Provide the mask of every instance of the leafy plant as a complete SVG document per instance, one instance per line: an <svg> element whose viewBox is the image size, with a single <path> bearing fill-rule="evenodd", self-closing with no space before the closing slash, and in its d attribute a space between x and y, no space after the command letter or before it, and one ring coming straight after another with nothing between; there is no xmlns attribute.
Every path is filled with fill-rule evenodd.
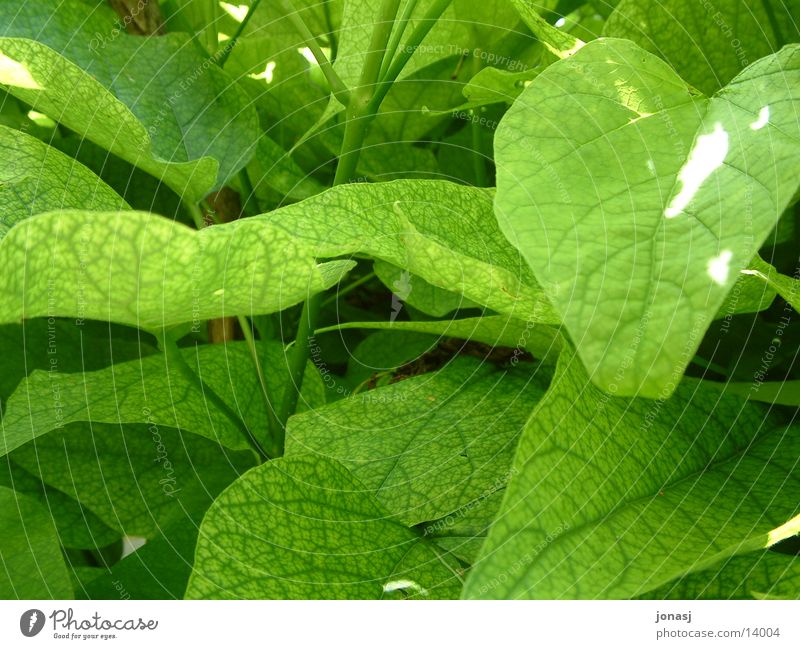
<svg viewBox="0 0 800 649"><path fill-rule="evenodd" d="M345 0L220 3L204 0L131 3L90 0L0 1L0 261L5 270L0 293L0 453L0 597L9 598L239 598L800 598L800 467L798 334L800 135L800 9L795 2L589 1Z"/></svg>

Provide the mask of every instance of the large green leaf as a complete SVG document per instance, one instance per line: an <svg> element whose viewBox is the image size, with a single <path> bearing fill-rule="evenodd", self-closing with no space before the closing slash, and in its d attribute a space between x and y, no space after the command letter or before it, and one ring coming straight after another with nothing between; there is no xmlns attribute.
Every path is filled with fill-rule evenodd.
<svg viewBox="0 0 800 649"><path fill-rule="evenodd" d="M522 252L550 299L557 307L595 384L622 396L667 397L735 281L779 219L798 186L800 123L800 47L790 46L751 65L711 99L695 96L667 64L628 41L602 39L591 42L571 57L551 65L529 85L502 120L495 139L499 183L494 207L503 231Z"/></svg>
<svg viewBox="0 0 800 649"><path fill-rule="evenodd" d="M194 569L186 593L186 598L313 599L371 599L395 597L404 594L416 598L449 598L458 592L458 577L432 544L391 518L374 496L339 463L321 458L300 456L280 459L252 469L223 493L214 503L203 520L198 541Z"/></svg>
<svg viewBox="0 0 800 649"><path fill-rule="evenodd" d="M223 183L250 159L258 136L258 118L247 97L218 66L214 60L203 57L184 35L172 34L144 39L127 35L116 27L114 11L100 5L87 13L86 5L76 0L45 0L35 3L20 3L4 0L0 4L0 22L4 26L0 38L0 81L16 96L99 145L156 176L180 194L196 200Z"/></svg>
<svg viewBox="0 0 800 649"><path fill-rule="evenodd" d="M0 324L0 354L3 370L0 374L0 404L5 411L7 400L22 380L35 370L50 370L67 373L76 372L88 372L107 367L113 363L139 359L158 352L155 339L142 332L126 327L91 321L80 321L61 319L35 318L16 324ZM53 363L54 355L58 362Z"/></svg>
<svg viewBox="0 0 800 649"><path fill-rule="evenodd" d="M475 302L506 314L545 323L557 323L558 319L518 252L508 242L498 228L492 210L492 191L441 181L406 180L387 183L340 185L300 203L277 210L260 218L291 234L292 238L312 246L318 258L333 257L362 253L388 262L420 277L434 286L458 293Z"/></svg>
<svg viewBox="0 0 800 649"><path fill-rule="evenodd" d="M17 322L22 318L62 316L110 321L149 329L224 316L280 311L336 283L352 263L334 262L317 266L314 257L314 248L261 221L245 220L196 231L165 218L140 212L88 212L67 210L36 215L17 224L0 243L0 267L13 269L0 296L0 323Z"/></svg>
<svg viewBox="0 0 800 649"><path fill-rule="evenodd" d="M49 513L56 527L59 544L67 548L92 549L109 545L120 538L120 534L106 525L94 514L75 500L58 490L43 483L38 477L34 476L4 457L0 462L0 485L12 489L19 494L23 494L37 500Z"/></svg>
<svg viewBox="0 0 800 649"><path fill-rule="evenodd" d="M121 584L131 599L182 599L191 573L198 533L204 510L200 510L185 518L171 521L161 529L158 535L148 540L146 544L99 574L84 582L84 589L89 599L118 599Z"/></svg>
<svg viewBox="0 0 800 649"><path fill-rule="evenodd" d="M47 510L34 499L0 486L0 599L72 599L73 590L58 540L56 529Z"/></svg>
<svg viewBox="0 0 800 649"><path fill-rule="evenodd" d="M114 365L94 372L63 374L55 370L36 370L22 383L8 401L2 422L3 438L0 455L8 453L35 438L75 422L87 422L125 425L140 423L195 433L236 451L250 448L241 422L263 444L267 426L266 412L252 358L245 343L231 343L226 345L206 345L181 350L184 361L196 372L196 377L187 377L180 368L160 354ZM262 344L267 368L267 387L273 401L279 403L284 391L283 372L272 370L286 364L280 344ZM303 402L313 406L325 402L319 375L309 370L302 394ZM207 387L228 406L223 410L199 382L200 376Z"/></svg>
<svg viewBox="0 0 800 649"><path fill-rule="evenodd" d="M550 374L540 370L532 375L530 366L504 372L478 359L461 356L438 371L354 396L330 405L292 418L287 429L287 456L312 453L340 461L398 518L409 524L438 519L479 497L488 487L505 484L518 438L532 409L545 390Z"/></svg>
<svg viewBox="0 0 800 649"><path fill-rule="evenodd" d="M689 574L645 595L646 599L741 599L745 598L766 599L800 599L800 557L783 554L772 551L763 551L734 557L724 562L721 566Z"/></svg>
<svg viewBox="0 0 800 649"><path fill-rule="evenodd" d="M622 0L605 23L604 35L629 39L670 63L686 81L705 93L713 93L728 82L750 63L777 50L782 44L797 39L797 28L794 24L800 5L794 0L716 0L712 3L693 0Z"/></svg>
<svg viewBox="0 0 800 649"><path fill-rule="evenodd" d="M708 383L685 379L670 400L623 399L609 396L592 385L576 356L563 352L553 384L532 415L520 441L503 506L465 586L464 595L469 598L628 598L641 594L691 572L706 569L729 557L769 546L797 532L800 521L797 491L800 484L800 435L769 417L764 411Z"/></svg>
<svg viewBox="0 0 800 649"><path fill-rule="evenodd" d="M229 451L201 437L167 428L143 424L124 426L95 423L69 424L14 451L10 456L13 461L45 482L75 499L96 515L109 527L127 535L154 537L168 524L177 519L182 520L206 509L215 495L254 464L252 453Z"/></svg>
<svg viewBox="0 0 800 649"><path fill-rule="evenodd" d="M16 223L35 214L59 209L78 208L89 210L106 210L123 209L127 207L125 201L87 168L36 138L21 132L0 126L0 148L5 152L0 162L0 239Z"/></svg>

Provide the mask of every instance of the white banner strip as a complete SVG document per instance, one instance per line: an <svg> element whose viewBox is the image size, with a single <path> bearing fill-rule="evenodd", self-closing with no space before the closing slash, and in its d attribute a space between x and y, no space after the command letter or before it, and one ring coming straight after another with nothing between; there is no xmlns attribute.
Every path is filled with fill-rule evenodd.
<svg viewBox="0 0 800 649"><path fill-rule="evenodd" d="M800 601L716 601L474 602L236 602L100 601L94 602L0 601L0 647L91 646L94 642L119 648L204 647L318 647L341 646L356 649L409 649L434 646L470 648L581 646L620 647L716 646L721 647L800 647Z"/></svg>

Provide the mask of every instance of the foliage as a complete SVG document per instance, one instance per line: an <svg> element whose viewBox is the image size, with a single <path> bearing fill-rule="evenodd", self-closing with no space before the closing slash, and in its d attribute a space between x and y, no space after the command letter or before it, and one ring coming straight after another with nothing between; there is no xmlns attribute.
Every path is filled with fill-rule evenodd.
<svg viewBox="0 0 800 649"><path fill-rule="evenodd" d="M798 319L800 180L800 35L796 2L625 0L613 3L510 0L345 0L224 3L166 0L145 15L123 18L110 3L87 0L0 1L0 262L5 270L0 293L0 597L25 598L115 598L120 582L136 598L797 598L800 518Z"/></svg>

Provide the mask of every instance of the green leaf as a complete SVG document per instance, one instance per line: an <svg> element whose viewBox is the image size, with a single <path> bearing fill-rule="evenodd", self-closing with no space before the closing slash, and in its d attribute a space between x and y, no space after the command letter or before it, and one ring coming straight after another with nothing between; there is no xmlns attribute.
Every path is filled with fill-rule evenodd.
<svg viewBox="0 0 800 649"><path fill-rule="evenodd" d="M606 22L604 35L632 40L643 48L659 56L672 65L680 76L702 92L712 93L725 85L750 63L773 52L785 43L796 39L797 33L793 18L797 16L800 6L795 0L766 1L728 0L715 0L707 3L694 0L622 0ZM786 41L780 37L792 36ZM770 21L771 13L775 22ZM775 26L781 34L776 34Z"/></svg>
<svg viewBox="0 0 800 649"><path fill-rule="evenodd" d="M251 158L259 131L257 116L247 97L211 59L204 58L183 35L169 34L144 40L121 32L115 24L115 14L106 7L97 7L87 15L86 5L75 0L43 0L35 5L0 2L0 21L4 26L0 43L0 81L14 95L87 138L160 179L189 200L199 200L213 188L218 188Z"/></svg>
<svg viewBox="0 0 800 649"><path fill-rule="evenodd" d="M58 209L79 208L89 210L111 210L128 208L125 201L87 168L36 138L21 132L0 126L0 147L4 152L0 165L0 239L6 234L9 228L22 220L39 213Z"/></svg>
<svg viewBox="0 0 800 649"><path fill-rule="evenodd" d="M56 318L35 318L19 324L0 325L0 356L3 360L3 370L0 374L0 404L5 411L7 399L25 376L36 370L52 370L64 373L79 372L88 372L107 367L113 363L139 359L158 352L155 339L135 329L91 321L78 322Z"/></svg>
<svg viewBox="0 0 800 649"><path fill-rule="evenodd" d="M337 283L343 273L353 266L349 261L316 265L312 244L304 244L260 220L244 220L196 231L166 218L139 212L87 212L66 210L37 215L16 225L0 243L0 266L18 270L7 278L0 300L0 322L11 323L38 316L59 316L103 320L152 329L225 316L278 312Z"/></svg>
<svg viewBox="0 0 800 649"><path fill-rule="evenodd" d="M511 475L510 470L507 475L486 488L477 498L462 505L456 510L437 520L420 525L421 530L425 536L442 548L467 564L472 565L478 557L480 550L499 511L505 491L507 480Z"/></svg>
<svg viewBox="0 0 800 649"><path fill-rule="evenodd" d="M340 185L305 201L275 211L259 218L291 234L291 238L313 247L314 253L319 259L362 253L405 269L436 287L462 294L468 299L503 313L544 323L557 323L558 319L519 254L498 229L491 205L492 191L440 181L405 180L387 183Z"/></svg>
<svg viewBox="0 0 800 649"><path fill-rule="evenodd" d="M13 461L51 486L69 495L95 514L108 526L126 535L154 537L170 522L206 510L213 497L254 464L252 454L247 452L231 452L201 437L154 425L77 424L69 424L13 452L10 457Z"/></svg>
<svg viewBox="0 0 800 649"><path fill-rule="evenodd" d="M684 575L709 568L730 557L769 546L796 533L800 520L796 494L800 479L796 458L800 452L800 439L795 428L786 428L760 409L704 381L685 379L670 400L612 398L592 385L576 356L563 352L551 388L535 410L521 438L501 512L466 583L463 595L468 598L628 598L643 594Z"/></svg>
<svg viewBox="0 0 800 649"><path fill-rule="evenodd" d="M487 487L505 481L518 438L532 408L544 392L549 378L547 371L538 370L532 377L530 367L502 372L483 360L460 356L437 372L406 380L384 388L362 393L322 408L291 418L287 429L287 457L310 452L342 462L399 520L412 524L438 519L480 496Z"/></svg>
<svg viewBox="0 0 800 649"><path fill-rule="evenodd" d="M248 430L262 441L267 427L266 413L251 355L244 342L221 345L205 345L181 350L184 360L213 392L227 404L230 412L222 411L201 387L198 380L191 380L160 353L92 372L63 374L55 370L35 370L19 387L8 401L2 422L3 436L0 455L8 453L35 438L75 422L88 422L124 425L140 423L195 433L234 450L247 450L249 445L241 424L234 416L241 418ZM260 344L264 352L263 360L267 370L267 388L275 402L279 402L285 389L284 373L274 370L286 364L281 344ZM325 402L319 374L309 370L302 395L303 402L314 406Z"/></svg>
<svg viewBox="0 0 800 649"><path fill-rule="evenodd" d="M548 326L525 322L505 316L487 316L483 317L457 319L442 321L349 322L318 330L317 333L339 330L354 329L373 329L389 331L425 333L442 337L450 337L473 341L496 347L505 347L519 351L511 358L519 359L526 350L539 359L552 358L561 350L562 342L557 330Z"/></svg>
<svg viewBox="0 0 800 649"><path fill-rule="evenodd" d="M666 397L690 360L701 339L742 269L747 267L789 203L798 185L800 93L800 47L791 46L748 67L728 86L710 99L693 95L667 64L628 41L601 38L546 69L529 85L502 120L495 139L499 180L495 208L502 230L522 252L548 296L557 307L595 384L623 396Z"/></svg>
<svg viewBox="0 0 800 649"><path fill-rule="evenodd" d="M748 598L763 599L788 599L797 600L800 596L800 558L772 551L764 551L730 558L721 565L707 570L693 573L669 583L655 591L647 592L644 597L648 599L744 599Z"/></svg>
<svg viewBox="0 0 800 649"><path fill-rule="evenodd" d="M34 499L0 486L0 599L70 599L74 596L70 579L58 541L56 529L48 512Z"/></svg>
<svg viewBox="0 0 800 649"><path fill-rule="evenodd" d="M774 267L763 260L759 257L756 257L747 269L741 270L744 275L753 277L761 281L770 290L776 292L796 311L800 313L800 281L795 277L789 277L778 272Z"/></svg>
<svg viewBox="0 0 800 649"><path fill-rule="evenodd" d="M269 462L250 471L223 493L213 504L202 523L193 572L186 593L188 599L229 598L264 599L364 599L393 598L405 594L414 598L448 598L457 593L459 582L456 575L432 545L401 524L391 519L378 501L341 465L331 460L298 456Z"/></svg>
<svg viewBox="0 0 800 649"><path fill-rule="evenodd" d="M182 599L191 573L197 538L204 509L197 512L192 512L191 516L168 523L155 537L133 553L84 582L84 589L90 599L120 599L122 587L129 599Z"/></svg>
<svg viewBox="0 0 800 649"><path fill-rule="evenodd" d="M420 277L412 275L401 268L377 259L374 264L374 272L383 284L392 290L401 303L406 303L414 308L434 317L442 317L457 309L465 309L478 307L478 305L458 294L450 292L432 285Z"/></svg>
<svg viewBox="0 0 800 649"><path fill-rule="evenodd" d="M106 525L94 514L79 503L62 492L46 485L39 479L12 462L0 460L0 485L10 488L16 492L37 500L49 513L56 527L59 543L67 548L92 549L109 545L120 538L120 534Z"/></svg>
<svg viewBox="0 0 800 649"><path fill-rule="evenodd" d="M519 95L542 70L538 67L520 71L511 71L489 67L480 70L464 87L462 92L467 101L465 105L458 107L462 110L474 108L495 103L506 103L511 104Z"/></svg>
<svg viewBox="0 0 800 649"><path fill-rule="evenodd" d="M531 31L545 46L550 52L559 58L565 58L573 54L586 44L582 41L551 25L539 15L537 3L533 3L526 0L511 0L511 4L516 8L525 24Z"/></svg>
<svg viewBox="0 0 800 649"><path fill-rule="evenodd" d="M248 169L256 197L265 204L269 204L281 202L285 199L292 201L303 200L321 192L326 188L318 181L303 171L288 153L282 147L269 137L265 135L259 139L256 154Z"/></svg>

